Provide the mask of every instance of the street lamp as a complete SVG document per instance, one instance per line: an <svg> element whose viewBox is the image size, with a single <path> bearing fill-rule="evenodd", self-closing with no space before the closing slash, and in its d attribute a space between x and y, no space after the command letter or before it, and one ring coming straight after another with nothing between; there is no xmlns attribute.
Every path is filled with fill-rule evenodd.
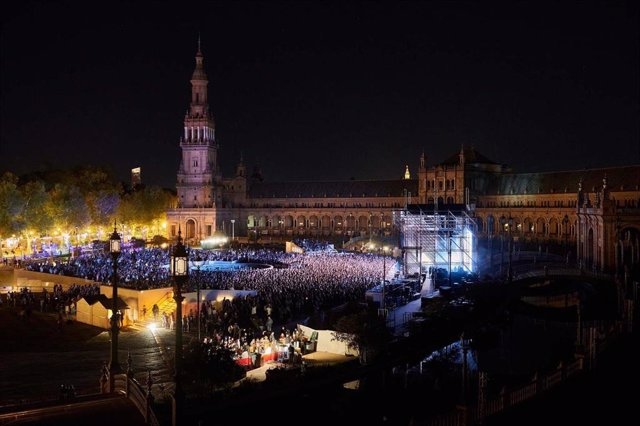
<svg viewBox="0 0 640 426"><path fill-rule="evenodd" d="M493 224L494 226L493 220L490 221L488 217L487 219L487 230L488 234L489 254L489 268L492 272L493 264ZM489 217L492 219L492 216Z"/></svg>
<svg viewBox="0 0 640 426"><path fill-rule="evenodd" d="M230 221L232 225L232 241L236 240L235 239L235 235L234 230L235 219L231 219Z"/></svg>
<svg viewBox="0 0 640 426"><path fill-rule="evenodd" d="M383 259L383 266L382 285L383 283L382 292L382 304L383 314L386 318L386 253L388 250L388 246L384 246L379 249L382 251Z"/></svg>
<svg viewBox="0 0 640 426"><path fill-rule="evenodd" d="M500 250L501 254L500 269L500 275L501 277L503 273L504 257L504 235L506 219L504 215L503 215L499 218L500 228Z"/></svg>
<svg viewBox="0 0 640 426"><path fill-rule="evenodd" d="M197 318L197 338L200 343L201 341L200 308L200 278L201 280L200 273L200 269L202 265L207 261L201 258L199 252L196 252L196 258L191 263L196 267L198 274L196 281L197 289L197 304L196 308L197 308L196 312Z"/></svg>
<svg viewBox="0 0 640 426"><path fill-rule="evenodd" d="M119 326L118 303L118 282L117 263L121 250L121 238L117 232L116 223L114 220L114 230L109 241L109 247L112 259L113 272L112 279L112 304L111 327L111 342L110 365L109 371L110 383L110 392L115 392L115 375L121 372L118 360L118 340Z"/></svg>
<svg viewBox="0 0 640 426"><path fill-rule="evenodd" d="M507 278L509 282L511 282L512 268L512 240L511 229L513 225L513 219L510 215L507 220L504 215L500 217L500 222L502 230L501 233L501 274L502 270L504 261L504 233L506 228L508 235L508 248L509 254L507 274Z"/></svg>
<svg viewBox="0 0 640 426"><path fill-rule="evenodd" d="M568 255L568 248L567 244L568 230L569 217L565 214L562 220L562 222L564 226L564 239L565 253L567 265L569 260Z"/></svg>
<svg viewBox="0 0 640 426"><path fill-rule="evenodd" d="M174 282L174 298L176 305L176 333L174 378L175 382L175 388L173 402L173 425L176 425L180 416L181 403L183 398L180 380L181 378L182 356L182 302L184 298L181 293L182 287L188 280L188 254L186 248L182 242L181 231L179 226L177 243L173 248L170 259L170 273Z"/></svg>
<svg viewBox="0 0 640 426"><path fill-rule="evenodd" d="M509 243L508 247L509 251L509 253L508 276L508 282L511 283L512 277L512 263L513 241L512 229L513 225L513 218L510 216L508 220Z"/></svg>

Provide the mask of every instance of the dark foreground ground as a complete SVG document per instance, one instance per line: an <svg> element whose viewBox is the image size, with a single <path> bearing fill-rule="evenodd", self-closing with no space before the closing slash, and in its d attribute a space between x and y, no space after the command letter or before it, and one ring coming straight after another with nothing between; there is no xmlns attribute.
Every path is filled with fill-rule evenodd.
<svg viewBox="0 0 640 426"><path fill-rule="evenodd" d="M0 309L0 409L59 398L60 385L73 385L78 395L84 395L98 393L102 364L109 360L110 348L110 333L96 327L76 322L65 322L60 328L55 314L34 311L29 317L22 316L19 309L5 306ZM159 398L160 386L171 381L171 377L164 361L157 341L152 333L145 329L136 329L127 327L120 332L119 357L121 365L125 366L128 353L132 356L137 379L146 380L146 371L151 370L155 385L153 391ZM161 329L156 334L169 334L169 332Z"/></svg>
<svg viewBox="0 0 640 426"><path fill-rule="evenodd" d="M638 330L631 335L624 337L602 355L595 371L585 374L534 400L528 402L501 415L490 418L485 424L492 426L517 425L521 426L551 424L578 425L610 425L637 424L640 414L640 400L638 390L640 379L640 340Z"/></svg>

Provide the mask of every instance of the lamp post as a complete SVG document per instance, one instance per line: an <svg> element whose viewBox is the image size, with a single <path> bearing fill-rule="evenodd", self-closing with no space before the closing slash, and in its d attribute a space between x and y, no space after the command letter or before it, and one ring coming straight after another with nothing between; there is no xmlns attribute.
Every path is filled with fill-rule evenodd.
<svg viewBox="0 0 640 426"><path fill-rule="evenodd" d="M197 322L197 338L199 342L201 342L200 307L201 302L200 299L200 270L201 266L205 263L205 260L201 258L199 253L200 252L196 253L196 258L191 263L196 267L197 271L197 277L196 281L197 291L197 304L196 308Z"/></svg>
<svg viewBox="0 0 640 426"><path fill-rule="evenodd" d="M567 265L569 260L568 255L568 247L567 243L568 233L568 226L569 220L568 215L565 214L562 220L562 222L564 226L564 239L565 253L566 261Z"/></svg>
<svg viewBox="0 0 640 426"><path fill-rule="evenodd" d="M115 375L121 372L118 360L118 342L119 326L118 303L118 282L117 263L121 250L121 240L120 236L117 232L116 224L114 220L114 231L110 237L109 246L112 259L113 272L112 279L112 304L111 327L111 349L110 353L109 384L109 388L112 393L115 391Z"/></svg>
<svg viewBox="0 0 640 426"><path fill-rule="evenodd" d="M501 277L503 273L504 257L504 235L506 219L504 215L502 215L499 220L500 226L500 235L501 239L500 244L501 259L500 264L500 275Z"/></svg>
<svg viewBox="0 0 640 426"><path fill-rule="evenodd" d="M235 239L235 235L234 230L235 219L231 219L230 221L232 225L232 241L236 240Z"/></svg>
<svg viewBox="0 0 640 426"><path fill-rule="evenodd" d="M508 282L511 282L512 270L512 240L511 229L513 225L513 219L510 215L507 219L504 215L500 217L501 231L501 274L503 269L504 257L504 233L506 228L508 235L508 254L509 256L508 261L507 278Z"/></svg>
<svg viewBox="0 0 640 426"><path fill-rule="evenodd" d="M382 281L383 285L382 290L382 304L383 314L386 318L386 253L388 249L388 247L384 246L379 249L382 251L383 257L383 272Z"/></svg>
<svg viewBox="0 0 640 426"><path fill-rule="evenodd" d="M179 226L177 243L173 248L170 260L170 273L174 282L174 299L176 303L176 333L174 374L175 386L173 401L173 409L172 424L175 426L178 422L180 415L182 399L183 398L181 385L182 363L182 302L184 298L182 295L182 286L188 281L188 254L182 240L180 227Z"/></svg>
<svg viewBox="0 0 640 426"><path fill-rule="evenodd" d="M489 257L489 269L492 270L493 266L493 230L492 228L493 224L492 222L490 227L488 223L487 229L488 231Z"/></svg>
<svg viewBox="0 0 640 426"><path fill-rule="evenodd" d="M509 250L508 267L507 274L508 274L507 278L509 283L511 283L512 279L512 263L513 241L512 231L513 223L513 218L510 216L508 220L508 235L509 239L508 250Z"/></svg>

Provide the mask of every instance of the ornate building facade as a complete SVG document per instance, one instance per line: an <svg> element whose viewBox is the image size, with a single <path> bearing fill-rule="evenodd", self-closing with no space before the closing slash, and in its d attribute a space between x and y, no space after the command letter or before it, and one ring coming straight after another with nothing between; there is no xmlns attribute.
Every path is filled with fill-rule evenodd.
<svg viewBox="0 0 640 426"><path fill-rule="evenodd" d="M491 242L494 238L511 238L522 245L529 243L554 243L566 246L568 255L584 266L600 271L621 272L627 266L638 265L640 257L640 166L629 166L557 172L515 173L508 167L491 161L471 147L463 147L459 152L439 164L427 167L424 153L420 161L419 180L419 203L435 205L467 204L475 219L478 236Z"/></svg>
<svg viewBox="0 0 640 426"><path fill-rule="evenodd" d="M247 236L255 238L301 236L344 239L355 236L391 235L394 231L393 211L417 203L435 206L466 205L477 225L477 236L490 242L495 238L508 237L519 243L552 242L566 246L572 257L586 267L607 271L618 270L640 262L640 166L632 166L570 171L537 173L515 173L509 167L492 161L471 147L465 147L440 163L428 167L426 155L421 155L418 179L411 179L408 165L401 179L372 181L298 182L266 182L256 170L249 176L241 158L233 177L222 177L218 163L214 119L207 100L208 81L204 67L204 58L199 47L192 79L191 104L184 118L184 133L180 140L182 155L177 176L178 205L167 212L169 237L175 237L180 227L187 241L193 244L221 232L229 236Z"/></svg>
<svg viewBox="0 0 640 426"><path fill-rule="evenodd" d="M392 235L394 210L402 207L417 196L417 179L411 179L408 165L405 169L403 177L395 180L314 182L264 182L258 170L249 175L241 158L233 177L222 177L218 163L214 119L207 100L208 81L204 67L204 57L198 47L195 69L191 79L192 93L190 105L184 119L184 133L180 140L182 155L177 176L177 206L167 212L168 232L170 238L174 238L180 228L187 242L196 244L221 232L228 236L247 236L252 238L305 236L314 237L347 238L357 236Z"/></svg>

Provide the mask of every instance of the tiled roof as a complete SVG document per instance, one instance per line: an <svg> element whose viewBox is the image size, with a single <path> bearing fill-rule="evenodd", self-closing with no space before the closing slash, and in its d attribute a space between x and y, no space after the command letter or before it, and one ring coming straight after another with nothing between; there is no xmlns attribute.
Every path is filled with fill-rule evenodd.
<svg viewBox="0 0 640 426"><path fill-rule="evenodd" d="M554 172L526 173L510 173L495 176L488 189L488 194L501 194L505 195L516 194L561 193L565 192L576 193L581 178L583 191L592 192L594 188L601 189L604 177L607 177L607 186L610 191L637 190L640 186L640 165L634 166L625 166L604 168Z"/></svg>
<svg viewBox="0 0 640 426"><path fill-rule="evenodd" d="M405 190L413 196L417 196L419 182L415 179L397 179L395 180L361 181L356 180L316 182L293 181L289 182L255 182L249 189L249 198L316 198L379 197L401 197L405 195Z"/></svg>
<svg viewBox="0 0 640 426"><path fill-rule="evenodd" d="M472 145L471 147L463 147L464 157L465 163L470 164L498 164L477 151ZM455 165L460 164L460 157L459 159L460 150L439 164L441 165Z"/></svg>

